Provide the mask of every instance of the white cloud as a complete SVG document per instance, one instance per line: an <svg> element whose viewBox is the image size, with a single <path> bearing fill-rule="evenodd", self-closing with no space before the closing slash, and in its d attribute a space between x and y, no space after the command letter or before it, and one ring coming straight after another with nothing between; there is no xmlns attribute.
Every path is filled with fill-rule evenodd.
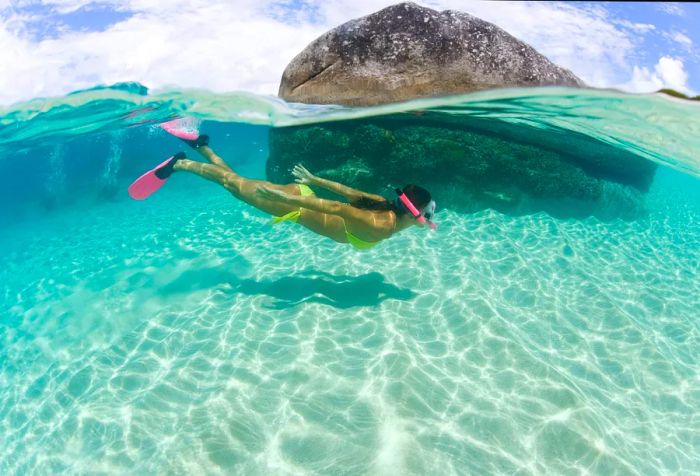
<svg viewBox="0 0 700 476"><path fill-rule="evenodd" d="M687 36L680 32L675 31L671 32L664 33L664 36L688 48L692 46L692 40Z"/></svg>
<svg viewBox="0 0 700 476"><path fill-rule="evenodd" d="M0 20L0 53L3 64L11 64L12 68L0 68L0 104L40 96L61 95L76 89L122 81L139 81L152 88L176 85L183 87L208 88L217 91L241 90L274 94L285 64L307 44L323 32L324 28L308 25L292 26L269 18L262 14L253 0L238 1L235 9L225 1L173 0L163 5L153 0L134 0L128 5L135 15L101 32L67 32L54 39L33 41L28 33L13 27L17 17ZM64 1L61 6L70 9L81 2Z"/></svg>
<svg viewBox="0 0 700 476"><path fill-rule="evenodd" d="M73 12L83 7L87 6L91 4L110 4L110 2L106 2L102 1L98 2L94 2L91 0L43 0L41 3L45 5L49 5L55 7L56 11L63 14Z"/></svg>
<svg viewBox="0 0 700 476"><path fill-rule="evenodd" d="M662 88L671 88L690 95L695 95L688 85L688 75L685 69L684 63L681 59L668 56L663 56L659 60L652 71L645 67L634 66L632 79L620 87L635 92L651 92L656 91Z"/></svg>
<svg viewBox="0 0 700 476"><path fill-rule="evenodd" d="M656 73L659 75L665 86L682 91L688 92L690 91L687 84L688 75L685 69L683 61L681 59L664 56L660 58L655 68Z"/></svg>
<svg viewBox="0 0 700 476"><path fill-rule="evenodd" d="M616 24L635 31L641 33L646 33L652 31L656 29L655 25L651 24L641 23L636 23L626 20L615 20L614 23Z"/></svg>
<svg viewBox="0 0 700 476"><path fill-rule="evenodd" d="M0 68L0 103L7 103L39 96L61 95L76 89L122 81L138 81L153 89L168 86L206 88L216 91L246 90L258 93L275 94L284 68L289 61L316 37L334 26L393 4L394 0L173 0L42 0L43 5L70 13L88 4L108 6L135 14L101 32L62 31L53 39L35 40L27 31L25 18L9 9L0 9L0 61L11 68ZM653 25L633 23L611 17L604 8L591 4L575 5L552 2L486 2L462 0L428 0L421 3L432 8L466 11L500 26L537 49L556 63L570 69L591 85L604 87L621 83L621 74L632 70L631 63L640 35L653 29ZM641 80L662 76L657 72L634 72Z"/></svg>
<svg viewBox="0 0 700 476"><path fill-rule="evenodd" d="M659 2L657 6L659 10L660 10L670 15L679 16L685 16L685 11L681 5L677 2Z"/></svg>

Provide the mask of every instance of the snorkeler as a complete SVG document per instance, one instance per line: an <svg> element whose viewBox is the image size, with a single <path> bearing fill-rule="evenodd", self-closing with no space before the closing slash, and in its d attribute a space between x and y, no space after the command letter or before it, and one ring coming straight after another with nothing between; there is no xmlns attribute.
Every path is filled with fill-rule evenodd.
<svg viewBox="0 0 700 476"><path fill-rule="evenodd" d="M437 227L431 220L435 210L435 204L427 190L416 185L408 185L402 190L396 188L397 198L392 202L381 196L367 193L313 175L302 165L295 166L292 172L295 178L296 184L280 185L265 181L245 178L237 174L208 146L209 136L193 133L184 134L179 131L168 129L167 124L162 127L178 137L200 153L209 163L198 162L188 159L184 153L180 152L143 175L129 187L129 195L137 200L145 199L157 190L176 171L187 171L222 185L237 198L252 206L275 216L273 223L288 221L296 222L317 233L341 243L348 243L359 249L368 249L396 233L413 225ZM324 188L347 199L348 203L317 198L309 185Z"/></svg>

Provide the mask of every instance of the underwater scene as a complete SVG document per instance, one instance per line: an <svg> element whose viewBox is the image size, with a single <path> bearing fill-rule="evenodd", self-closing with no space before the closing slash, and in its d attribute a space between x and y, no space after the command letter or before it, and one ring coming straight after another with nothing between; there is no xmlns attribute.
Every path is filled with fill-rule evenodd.
<svg viewBox="0 0 700 476"><path fill-rule="evenodd" d="M257 474L261 475L584 474L656 475L700 473L700 103L661 95L629 95L617 91L561 88L504 89L365 108L288 104L273 97L192 90L149 91L133 82L0 108L0 441L0 474ZM132 200L127 193L130 182L180 150L199 161L198 154L157 125L181 116L210 137L211 147L241 176L292 184L291 168L300 163L316 175L392 199L393 189L413 182L429 189L437 204L435 229L412 227L366 251L335 242L290 222L271 226L271 216L240 201L222 187L192 174L177 172L147 201Z"/></svg>

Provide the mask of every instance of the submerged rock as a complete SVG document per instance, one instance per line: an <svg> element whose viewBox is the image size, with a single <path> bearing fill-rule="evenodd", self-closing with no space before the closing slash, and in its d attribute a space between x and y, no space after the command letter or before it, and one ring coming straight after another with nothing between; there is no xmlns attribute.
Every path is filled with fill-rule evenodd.
<svg viewBox="0 0 700 476"><path fill-rule="evenodd" d="M429 189L442 206L465 212L491 208L510 213L548 212L558 216L585 216L593 214L607 217L634 218L643 212L642 192L648 188L656 168L652 162L581 135L570 133L545 141L533 135L531 128L511 125L500 131L498 121L479 119L478 128L464 122L451 124L449 117L425 114L418 117L408 114L324 124L274 129L270 131L270 156L266 170L269 180L280 183L292 182L290 171L294 164L300 163L324 177L391 197L391 187L417 183Z"/></svg>
<svg viewBox="0 0 700 476"><path fill-rule="evenodd" d="M338 26L319 37L294 58L284 71L279 90L279 97L291 102L354 105L371 105L423 97L461 93L498 87L563 86L584 86L583 82L572 73L554 64L534 49L495 25L465 13L450 11L440 12L411 3L401 3Z"/></svg>

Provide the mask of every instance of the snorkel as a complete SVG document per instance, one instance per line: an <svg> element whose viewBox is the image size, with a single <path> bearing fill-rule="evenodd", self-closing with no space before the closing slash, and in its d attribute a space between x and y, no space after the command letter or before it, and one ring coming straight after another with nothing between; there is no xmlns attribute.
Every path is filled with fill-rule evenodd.
<svg viewBox="0 0 700 476"><path fill-rule="evenodd" d="M434 213L435 207L435 201L431 200L424 208L424 212L420 212L401 189L396 188L395 191L397 194L400 201L419 223L424 225L427 223L430 227L433 230L437 229L437 224L431 221L430 219Z"/></svg>

